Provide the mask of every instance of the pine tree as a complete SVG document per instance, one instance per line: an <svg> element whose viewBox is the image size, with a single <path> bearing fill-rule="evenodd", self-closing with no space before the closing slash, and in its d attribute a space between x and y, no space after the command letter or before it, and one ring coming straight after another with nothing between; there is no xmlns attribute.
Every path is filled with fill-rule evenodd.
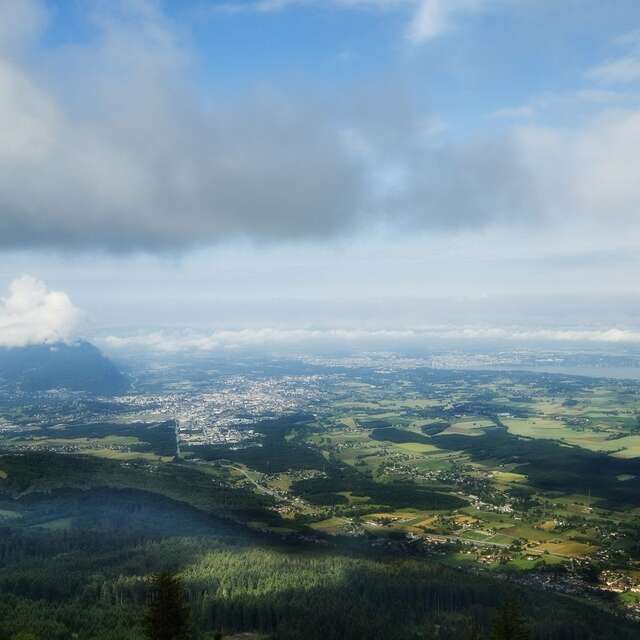
<svg viewBox="0 0 640 640"><path fill-rule="evenodd" d="M190 612L180 580L172 573L164 572L155 577L151 597L146 616L146 635L149 640L189 640L193 637Z"/></svg>
<svg viewBox="0 0 640 640"><path fill-rule="evenodd" d="M525 621L520 612L518 605L513 599L508 599L498 611L493 627L491 635L491 640L529 640L530 636L527 630Z"/></svg>
<svg viewBox="0 0 640 640"><path fill-rule="evenodd" d="M482 640L483 636L481 627L476 618L472 618L469 623L469 624L466 636L466 640Z"/></svg>

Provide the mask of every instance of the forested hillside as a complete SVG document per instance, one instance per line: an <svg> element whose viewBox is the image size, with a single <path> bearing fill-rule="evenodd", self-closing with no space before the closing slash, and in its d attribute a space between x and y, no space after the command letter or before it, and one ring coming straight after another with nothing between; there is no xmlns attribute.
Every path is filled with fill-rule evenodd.
<svg viewBox="0 0 640 640"><path fill-rule="evenodd" d="M176 572L181 579L192 614L196 638L247 631L258 632L277 639L346 640L365 638L488 638L499 607L514 595L520 603L532 638L537 640L630 639L638 636L638 627L563 596L518 587L505 581L472 575L440 564L436 559L414 554L400 542L391 554L388 549L374 550L340 541L324 546L286 543L276 537L251 533L238 524L224 522L206 512L147 491L106 489L70 490L45 494L34 492L2 501L5 526L0 533L0 639L5 640L65 640L76 637L91 640L137 640L145 637L144 618L154 575L165 570ZM13 512L16 524L10 525L9 513Z"/></svg>

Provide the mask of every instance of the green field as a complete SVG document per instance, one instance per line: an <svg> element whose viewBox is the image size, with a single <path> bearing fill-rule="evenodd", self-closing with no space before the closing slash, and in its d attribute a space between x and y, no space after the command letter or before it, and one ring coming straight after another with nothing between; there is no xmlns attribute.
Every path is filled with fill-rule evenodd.
<svg viewBox="0 0 640 640"><path fill-rule="evenodd" d="M162 414L128 410L99 419L60 422L60 415L38 423L24 406L7 410L7 420L20 426L0 439L0 524L33 535L71 537L79 530L91 531L113 526L135 529L140 520L161 538L175 529L175 522L141 505L149 499L133 495L122 514L102 504L88 508L79 497L101 491L140 492L170 503L186 520L189 535L206 534L212 521L239 528L246 535L274 537L280 544L310 544L325 548L383 552L396 559L410 553L446 565L534 581L552 579L560 584L583 585L586 595L599 571L618 571L627 581L640 583L640 393L635 383L517 374L410 370L395 372L362 371L325 386L311 413L293 412L245 423L253 434L252 444L183 444L177 456L175 423ZM66 492L79 492L69 505ZM619 606L633 606L629 595Z"/></svg>

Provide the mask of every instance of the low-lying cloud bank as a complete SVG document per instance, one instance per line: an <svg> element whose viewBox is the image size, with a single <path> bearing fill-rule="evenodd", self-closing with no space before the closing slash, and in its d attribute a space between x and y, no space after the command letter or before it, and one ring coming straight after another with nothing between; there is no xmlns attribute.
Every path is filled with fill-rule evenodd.
<svg viewBox="0 0 640 640"><path fill-rule="evenodd" d="M0 347L21 347L30 345L72 341L81 322L82 315L64 292L50 291L44 283L30 276L26 275L14 280L9 287L9 296L0 299Z"/></svg>
<svg viewBox="0 0 640 640"><path fill-rule="evenodd" d="M121 350L144 350L168 353L189 352L202 352L239 349L294 349L344 347L371 349L387 349L400 346L414 347L439 341L454 341L465 343L488 341L522 343L537 343L541 342L583 344L591 343L612 344L640 344L640 331L618 329L596 330L576 329L576 330L435 327L413 330L369 330L335 329L325 330L264 328L260 329L225 330L201 333L191 331L175 332L160 331L126 336L107 336L99 340L106 349Z"/></svg>

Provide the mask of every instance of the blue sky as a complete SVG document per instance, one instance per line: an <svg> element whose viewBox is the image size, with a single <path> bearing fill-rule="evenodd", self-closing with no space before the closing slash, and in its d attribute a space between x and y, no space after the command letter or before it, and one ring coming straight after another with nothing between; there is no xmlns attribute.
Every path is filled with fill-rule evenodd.
<svg viewBox="0 0 640 640"><path fill-rule="evenodd" d="M285 91L307 90L336 98L354 86L396 82L427 108L449 121L456 132L501 125L490 117L493 112L529 105L551 95L559 95L602 87L586 74L606 60L624 56L626 52L621 40L640 27L640 5L633 0L617 0L613 4L591 0L571 0L560 3L543 0L472 0L467 10L452 11L446 30L416 42L407 35L421 3L416 0L335 2L331 0L273 3L272 8L259 9L260 3L245 1L168 0L156 3L191 59L185 78L204 101L229 94L249 95L258 88L271 87ZM100 31L87 8L102 4L72 0L52 0L47 3L49 23L41 41L41 54L100 39ZM127 17L127 3L113 2L124 7L114 13Z"/></svg>
<svg viewBox="0 0 640 640"><path fill-rule="evenodd" d="M112 326L293 327L412 329L419 325L514 327L633 331L640 267L640 4L634 0L228 0L216 2L204 0L4 0L0 7L0 289L26 273L69 295L97 334ZM572 314L561 301L569 298L584 312Z"/></svg>

